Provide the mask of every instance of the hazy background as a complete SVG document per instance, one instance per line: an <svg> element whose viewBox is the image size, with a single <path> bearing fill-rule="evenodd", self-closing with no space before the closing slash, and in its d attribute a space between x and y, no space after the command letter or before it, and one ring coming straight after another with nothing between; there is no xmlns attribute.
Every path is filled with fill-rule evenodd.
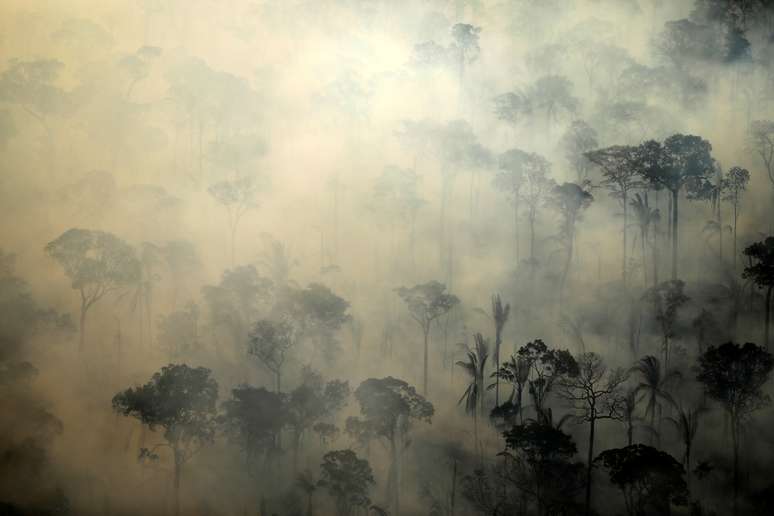
<svg viewBox="0 0 774 516"><path fill-rule="evenodd" d="M271 277L271 240L284 244L295 284L323 283L347 301L364 331L359 355L347 326L337 333L338 349L329 360L298 349L289 359L283 383L293 389L305 364L355 387L367 377L397 376L418 387L422 383L421 334L393 289L431 280L443 281L463 302L450 321L434 329L431 351L433 424L416 427L417 453L469 438L470 423L456 403L466 383L452 365L475 330L491 334L491 323L478 309L489 311L490 296L497 291L512 305L503 354L539 336L556 347L579 351L578 344L559 326L554 291L560 263L556 213L542 208L536 221L542 283L528 291L513 250L513 207L493 183L499 154L515 146L547 157L556 182L578 180L561 141L571 121L583 119L597 131L598 147L662 139L674 133L696 134L710 141L723 170L738 164L752 173L739 221L739 249L770 232L774 214L773 189L762 163L748 143L749 122L773 116L772 48L764 19L747 34L751 46L740 59L659 52L657 44L666 22L690 17L696 2L627 1L235 0L5 1L0 5L0 74L19 62L48 61L46 77L32 77L20 91L0 81L0 249L14 256L12 274L28 283L29 297L42 309L70 315L71 323L9 334L0 358L10 364L29 360L38 371L28 385L3 394L3 441L19 443L31 435L45 452L39 479L29 482L4 458L3 498L23 504L61 488L75 514L162 514L169 511L170 474L138 465L136 449L154 441L152 433L110 411L110 399L119 390L140 382L171 361L212 368L223 398L242 381L270 388L274 379L262 366L214 330L201 287L219 284L223 270L252 263L263 277ZM73 226L111 232L140 249L143 242L189 241L197 258L186 266L160 264L155 271L152 310L137 305L130 290L102 299L89 314L86 354L77 352L78 298L61 269L44 251L45 245ZM621 275L621 209L603 188L592 188L595 200L579 225L566 313L573 318L600 305L599 285L615 291ZM246 514L255 512L256 493L266 490L241 474L235 452L223 439L194 459L184 477L185 514ZM685 308L687 321L701 309L698 283L714 283L716 238L703 230L713 211L707 202L681 202L681 275L696 302ZM539 108L514 125L498 119L493 98L510 91L529 91L541 76L566 76L577 107L548 116ZM200 346L188 354L174 355L159 342L158 320L192 302L199 306ZM250 178L257 187L235 231L233 262L227 211L207 190L215 183ZM469 124L460 139L480 144L480 163L454 163L436 138L456 119ZM584 344L618 366L633 361L622 333L589 330ZM432 461L406 461L405 512L427 514L418 484L433 474ZM459 73L451 30L456 22L481 27L479 49ZM394 199L379 189L391 167L415 171L410 198ZM761 342L760 313L744 318L737 340ZM446 206L445 236L438 236L443 173L454 174ZM371 460L378 481L371 499L381 501L385 466L378 451ZM433 41L448 54L429 59L416 45ZM528 256L527 227L521 216L520 259ZM314 468L322 452L311 438L306 460ZM646 330L641 347L657 349L659 336ZM772 448L761 442L755 464L766 464ZM294 486L289 471L277 471L283 489ZM489 428L488 447L496 453L497 433ZM339 417L358 413L352 399ZM391 351L384 350L387 327L394 339ZM333 448L347 448L349 438L341 434ZM406 134L416 125L426 128L416 138ZM329 510L321 493L319 515ZM278 502L269 511L285 514Z"/></svg>

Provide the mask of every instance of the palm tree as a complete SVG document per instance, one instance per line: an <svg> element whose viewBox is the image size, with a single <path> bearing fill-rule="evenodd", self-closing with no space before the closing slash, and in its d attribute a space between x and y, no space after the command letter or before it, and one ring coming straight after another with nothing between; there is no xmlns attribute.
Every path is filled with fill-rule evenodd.
<svg viewBox="0 0 774 516"><path fill-rule="evenodd" d="M509 360L502 364L491 376L503 381L512 385L512 391L508 401L506 403L513 403L515 397L519 403L517 405L521 424L523 424L523 391L529 379L530 367L530 361L523 357L517 357L511 356ZM493 384L488 387L491 388L497 384Z"/></svg>
<svg viewBox="0 0 774 516"><path fill-rule="evenodd" d="M494 357L496 370L500 370L500 362L499 357L502 340L502 331L508 319L510 311L510 304L503 305L499 294L492 295L492 317L495 324L495 348ZM495 394L495 406L499 406L499 381L500 377L496 375Z"/></svg>
<svg viewBox="0 0 774 516"><path fill-rule="evenodd" d="M480 333L474 334L475 346L475 350L467 350L467 361L458 361L457 365L463 368L467 373L471 380L469 384L458 403L459 404L465 403L465 411L473 416L474 426L474 438L476 452L479 448L478 429L478 421L479 415L483 414L484 380L484 373L486 362L488 358L488 343Z"/></svg>
<svg viewBox="0 0 774 516"><path fill-rule="evenodd" d="M643 269L643 279L647 285L646 248L646 244L650 239L651 227L653 228L652 251L652 259L653 281L654 285L658 283L658 256L656 236L657 232L657 225L660 220L660 213L658 209L651 208L649 202L647 192L643 194L635 193L633 199L629 202L635 214L635 222L640 232L640 240Z"/></svg>
<svg viewBox="0 0 774 516"><path fill-rule="evenodd" d="M672 423L679 434L685 448L683 459L683 464L688 475L690 475L690 468L691 448L699 427L699 419L704 411L704 407L684 409L682 406L677 406L677 417L667 417L666 420Z"/></svg>
<svg viewBox="0 0 774 516"><path fill-rule="evenodd" d="M636 394L643 394L639 401L643 399L647 400L645 411L645 415L650 417L650 421L651 427L655 429L655 423L657 415L660 424L662 409L661 401L665 401L672 405L676 405L667 388L675 381L681 378L681 374L677 371L670 371L663 374L659 359L654 356L649 355L642 358L631 370L640 374L642 380L635 389ZM660 431L655 433L660 447Z"/></svg>

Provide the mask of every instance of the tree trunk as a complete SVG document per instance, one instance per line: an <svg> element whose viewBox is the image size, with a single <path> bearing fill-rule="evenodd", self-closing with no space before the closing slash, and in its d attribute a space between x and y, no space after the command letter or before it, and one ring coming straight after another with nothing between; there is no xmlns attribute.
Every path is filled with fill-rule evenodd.
<svg viewBox="0 0 774 516"><path fill-rule="evenodd" d="M735 200L734 204L733 238L733 269L734 273L736 272L737 252L737 221L738 215L737 204L738 200Z"/></svg>
<svg viewBox="0 0 774 516"><path fill-rule="evenodd" d="M84 352L85 348L85 340L86 318L87 312L89 305L83 302L82 301L80 315L79 340L79 352Z"/></svg>
<svg viewBox="0 0 774 516"><path fill-rule="evenodd" d="M423 396L427 397L428 393L428 369L429 347L429 335L430 327L429 323L423 328L424 332L424 361L423 370Z"/></svg>
<svg viewBox="0 0 774 516"><path fill-rule="evenodd" d="M739 445L738 441L739 437L738 432L738 422L735 414L731 414L732 445L733 447L733 514L736 516L738 512L737 501L738 501L739 481Z"/></svg>
<svg viewBox="0 0 774 516"><path fill-rule="evenodd" d="M770 329L770 321L771 307L772 291L774 290L774 286L768 286L767 292L765 300L764 315L764 344L767 350L769 349Z"/></svg>
<svg viewBox="0 0 774 516"><path fill-rule="evenodd" d="M622 241L623 245L622 266L622 279L624 287L626 289L627 281L627 275L626 271L627 267L627 237L628 215L628 205L627 194L625 190L622 190L623 214L623 222Z"/></svg>
<svg viewBox="0 0 774 516"><path fill-rule="evenodd" d="M176 447L174 450L174 512L175 516L180 516L180 482L181 478L182 458L178 449Z"/></svg>
<svg viewBox="0 0 774 516"><path fill-rule="evenodd" d="M678 278L678 266L677 262L678 258L678 247L679 243L678 238L678 214L679 190L672 191L672 271L672 279L675 280Z"/></svg>
<svg viewBox="0 0 774 516"><path fill-rule="evenodd" d="M520 259L519 234L518 213L518 202L514 197L514 249L516 265L518 266Z"/></svg>
<svg viewBox="0 0 774 516"><path fill-rule="evenodd" d="M588 453L587 471L586 492L585 497L586 515L589 516L591 513L591 498L592 482L593 460L593 455L595 431L595 422L596 418L593 409L590 420L589 448Z"/></svg>
<svg viewBox="0 0 774 516"><path fill-rule="evenodd" d="M529 217L530 223L530 262L534 265L534 259L535 237L535 214L530 212L530 219Z"/></svg>

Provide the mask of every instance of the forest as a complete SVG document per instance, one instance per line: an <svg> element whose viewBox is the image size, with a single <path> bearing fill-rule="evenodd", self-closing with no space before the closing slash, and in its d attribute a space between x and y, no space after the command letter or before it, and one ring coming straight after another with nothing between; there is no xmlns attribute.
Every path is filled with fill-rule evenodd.
<svg viewBox="0 0 774 516"><path fill-rule="evenodd" d="M0 443L0 515L73 516L735 516L771 514L774 507L774 349L774 1L758 0L6 0L0 3Z"/></svg>

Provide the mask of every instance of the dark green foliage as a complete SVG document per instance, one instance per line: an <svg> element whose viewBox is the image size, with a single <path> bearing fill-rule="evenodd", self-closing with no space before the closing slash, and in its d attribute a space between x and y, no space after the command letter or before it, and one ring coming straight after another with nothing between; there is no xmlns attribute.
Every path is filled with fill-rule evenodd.
<svg viewBox="0 0 774 516"><path fill-rule="evenodd" d="M396 422L401 418L406 426L412 420L425 421L430 422L434 412L434 408L432 404L416 392L415 388L402 380L390 377L380 379L370 378L361 383L355 391L355 395L365 419L373 424L374 431L381 437L391 439L396 429Z"/></svg>
<svg viewBox="0 0 774 516"><path fill-rule="evenodd" d="M112 402L113 409L120 414L136 418L152 430L159 426L163 429L165 439L171 443L183 445L211 443L214 438L214 419L218 394L218 384L210 377L211 370L202 367L192 368L184 364L170 364L154 374L147 384L128 389L115 395Z"/></svg>
<svg viewBox="0 0 774 516"><path fill-rule="evenodd" d="M326 488L328 492L336 501L338 512L341 516L349 516L356 507L366 507L370 505L369 490L375 483L370 465L367 460L361 459L351 450L337 450L326 453L320 466L321 474L319 485Z"/></svg>
<svg viewBox="0 0 774 516"><path fill-rule="evenodd" d="M620 489L624 496L627 512L631 516L643 516L647 514L670 514L669 504L680 505L687 505L689 494L682 465L669 454L646 445L638 444L623 448L606 450L595 459L596 463L609 470L610 481Z"/></svg>

